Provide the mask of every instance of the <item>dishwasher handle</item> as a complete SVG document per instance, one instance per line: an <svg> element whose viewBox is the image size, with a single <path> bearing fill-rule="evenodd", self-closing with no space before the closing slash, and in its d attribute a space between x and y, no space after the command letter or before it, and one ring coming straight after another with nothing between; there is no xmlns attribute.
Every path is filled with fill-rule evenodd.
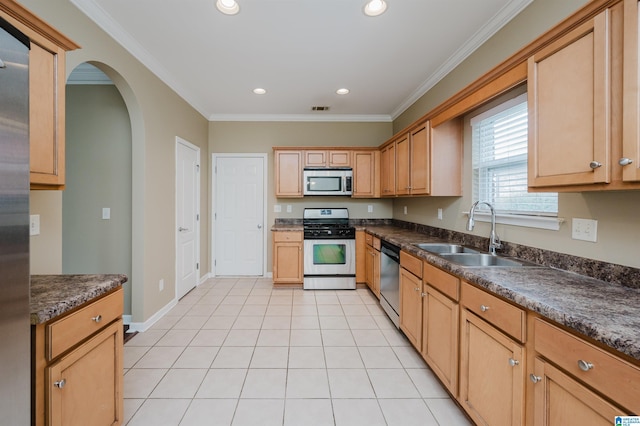
<svg viewBox="0 0 640 426"><path fill-rule="evenodd" d="M381 252L386 255L390 257L391 259L397 263L400 263L400 256L399 258L400 249L399 247L392 244L388 243L385 241L381 241Z"/></svg>

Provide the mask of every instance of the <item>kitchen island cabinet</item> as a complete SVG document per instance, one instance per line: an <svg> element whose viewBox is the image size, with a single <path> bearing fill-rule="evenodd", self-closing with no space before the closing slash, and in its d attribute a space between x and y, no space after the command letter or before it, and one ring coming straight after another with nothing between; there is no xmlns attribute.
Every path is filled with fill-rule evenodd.
<svg viewBox="0 0 640 426"><path fill-rule="evenodd" d="M120 425L123 420L123 321L123 295L122 284L127 280L124 275L63 275L59 276L32 276L31 320L32 324L32 388L33 398L32 417L34 425L105 425Z"/></svg>
<svg viewBox="0 0 640 426"><path fill-rule="evenodd" d="M77 49L79 46L24 8L14 2L1 2L0 7L0 16L27 36L31 42L29 57L29 126L30 154L30 177L31 189L63 189L65 182L65 87L66 83L65 60L66 51Z"/></svg>

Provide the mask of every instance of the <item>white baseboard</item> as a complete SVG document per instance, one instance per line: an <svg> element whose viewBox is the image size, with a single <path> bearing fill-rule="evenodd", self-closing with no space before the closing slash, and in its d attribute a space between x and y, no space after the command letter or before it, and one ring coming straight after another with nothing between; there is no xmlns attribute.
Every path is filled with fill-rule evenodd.
<svg viewBox="0 0 640 426"><path fill-rule="evenodd" d="M168 312L177 305L178 301L177 299L174 299L157 312L151 317L147 321L140 323L129 322L129 330L132 332L143 332L147 330Z"/></svg>
<svg viewBox="0 0 640 426"><path fill-rule="evenodd" d="M213 278L213 275L210 273L208 273L201 277L200 278L198 285L202 284L203 283L210 278Z"/></svg>

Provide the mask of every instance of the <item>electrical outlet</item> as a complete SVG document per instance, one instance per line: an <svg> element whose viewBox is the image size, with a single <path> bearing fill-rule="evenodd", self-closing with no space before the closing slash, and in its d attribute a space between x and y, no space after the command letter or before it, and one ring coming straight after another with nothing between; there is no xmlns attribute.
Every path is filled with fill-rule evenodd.
<svg viewBox="0 0 640 426"><path fill-rule="evenodd" d="M373 205L368 205L367 209L368 213L372 213L373 211Z"/></svg>
<svg viewBox="0 0 640 426"><path fill-rule="evenodd" d="M163 291L164 289L164 279L160 279L159 282L159 291Z"/></svg>
<svg viewBox="0 0 640 426"><path fill-rule="evenodd" d="M403 211L406 216L408 214L408 210L407 206L403 206Z"/></svg>
<svg viewBox="0 0 640 426"><path fill-rule="evenodd" d="M105 220L109 220L110 218L110 208L102 208L102 219Z"/></svg>
<svg viewBox="0 0 640 426"><path fill-rule="evenodd" d="M291 213L292 211L292 205L287 205L286 207L286 211L287 213Z"/></svg>
<svg viewBox="0 0 640 426"><path fill-rule="evenodd" d="M572 238L576 240L580 240L592 242L597 242L597 220L584 219L576 218L572 218Z"/></svg>
<svg viewBox="0 0 640 426"><path fill-rule="evenodd" d="M442 208L438 208L437 211L437 219L442 220L443 220L443 210Z"/></svg>

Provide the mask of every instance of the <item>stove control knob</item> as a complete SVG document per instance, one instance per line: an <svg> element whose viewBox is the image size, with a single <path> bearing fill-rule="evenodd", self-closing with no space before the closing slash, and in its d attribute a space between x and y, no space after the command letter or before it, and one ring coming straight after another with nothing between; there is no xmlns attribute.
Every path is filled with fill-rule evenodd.
<svg viewBox="0 0 640 426"><path fill-rule="evenodd" d="M330 235L332 235L332 231L331 230L327 230L327 234Z"/></svg>

